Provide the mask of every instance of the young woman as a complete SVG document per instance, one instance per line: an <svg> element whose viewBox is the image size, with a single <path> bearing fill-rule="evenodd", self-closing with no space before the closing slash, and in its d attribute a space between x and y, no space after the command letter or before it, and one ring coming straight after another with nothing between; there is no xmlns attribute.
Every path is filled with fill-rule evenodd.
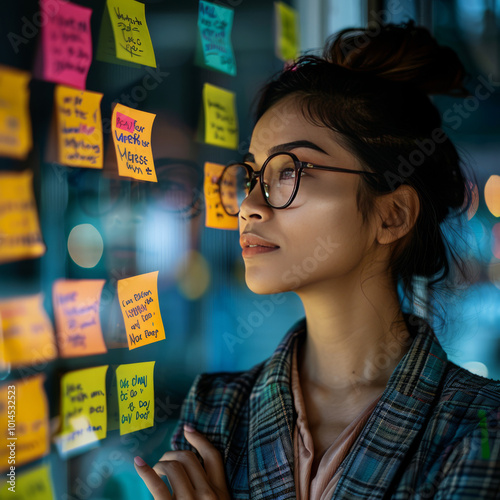
<svg viewBox="0 0 500 500"><path fill-rule="evenodd" d="M462 83L465 71L453 50L438 45L427 30L410 24L386 26L377 33L366 30L345 30L329 42L322 57L303 56L263 89L257 111L257 120L245 162L228 166L220 180L221 199L228 213L238 214L247 285L259 295L293 290L303 301L306 317L288 332L272 356L246 372L199 374L182 407L180 422L172 437L171 448L152 469L136 456L136 469L155 498L292 499L390 498L491 499L500 496L500 382L475 375L449 361L429 324L420 316L403 312L397 291L399 282L410 301L416 302L415 278L429 278L429 290L448 276L452 262L463 272L463 265L446 243L440 224L469 208L471 195L455 148L441 128L441 117L427 94L444 93L467 95ZM160 475L169 477L173 498ZM420 304L434 310L433 302Z"/></svg>

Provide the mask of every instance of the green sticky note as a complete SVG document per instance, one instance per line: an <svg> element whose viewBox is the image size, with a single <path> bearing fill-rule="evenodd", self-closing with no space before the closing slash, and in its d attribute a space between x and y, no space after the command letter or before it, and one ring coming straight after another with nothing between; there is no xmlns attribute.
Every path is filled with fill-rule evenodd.
<svg viewBox="0 0 500 500"><path fill-rule="evenodd" d="M202 0L199 1L198 23L198 30L199 30L195 63L202 66L217 70L232 76L236 76L236 64L231 42L231 35L233 20L233 9L218 5Z"/></svg>
<svg viewBox="0 0 500 500"><path fill-rule="evenodd" d="M145 4L133 0L107 0L107 15L104 13L96 58L110 62L117 62L115 58L126 63L137 64L156 67L156 61L153 47L145 15Z"/></svg>

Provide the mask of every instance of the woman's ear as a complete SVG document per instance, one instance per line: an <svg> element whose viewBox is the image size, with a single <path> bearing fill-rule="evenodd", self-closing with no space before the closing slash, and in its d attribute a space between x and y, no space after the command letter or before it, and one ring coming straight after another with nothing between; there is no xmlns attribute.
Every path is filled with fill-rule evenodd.
<svg viewBox="0 0 500 500"><path fill-rule="evenodd" d="M416 222L420 209L420 204L419 197L416 191L413 187L406 185L401 185L394 191L388 194L382 195L377 198L379 220L377 228L377 241L381 244L389 244L402 238L408 234Z"/></svg>

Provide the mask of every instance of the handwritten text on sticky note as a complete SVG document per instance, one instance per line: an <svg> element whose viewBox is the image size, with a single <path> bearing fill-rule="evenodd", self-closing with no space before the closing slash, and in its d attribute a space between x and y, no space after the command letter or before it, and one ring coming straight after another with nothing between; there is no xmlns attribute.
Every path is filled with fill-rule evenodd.
<svg viewBox="0 0 500 500"><path fill-rule="evenodd" d="M83 91L63 86L55 86L55 101L57 121L58 141L58 159L60 164L78 167L103 168L103 140L100 104L103 94L95 92Z"/></svg>
<svg viewBox="0 0 500 500"><path fill-rule="evenodd" d="M125 364L117 367L116 372L119 410L120 416L120 435L132 432L150 427L154 425L154 369L155 361L141 363Z"/></svg>
<svg viewBox="0 0 500 500"><path fill-rule="evenodd" d="M145 16L145 4L132 0L107 0L107 6L112 29L114 35L116 55L117 58L139 64L156 67L156 63L154 51Z"/></svg>
<svg viewBox="0 0 500 500"><path fill-rule="evenodd" d="M22 172L0 172L0 263L39 257L45 253L46 248L42 239L33 190L33 173L27 170Z"/></svg>
<svg viewBox="0 0 500 500"><path fill-rule="evenodd" d="M57 351L52 324L43 306L43 294L29 295L0 301L0 321L3 329L5 362L10 363L13 367L30 365L49 361L57 358Z"/></svg>
<svg viewBox="0 0 500 500"><path fill-rule="evenodd" d="M84 89L86 85L86 79L92 60L92 46L90 22L92 10L69 2L57 0L40 0L41 9L46 13L42 25L43 75L43 79Z"/></svg>
<svg viewBox="0 0 500 500"><path fill-rule="evenodd" d="M151 146L151 137L153 122L156 115L126 107L120 104L116 104L112 116L112 121L111 126L118 168L119 175L136 179L157 182L157 180Z"/></svg>
<svg viewBox="0 0 500 500"><path fill-rule="evenodd" d="M49 415L48 402L44 388L45 374L39 374L34 376L17 380L9 380L0 387L0 419L2 442L8 444L0 447L0 472L8 467L8 457L12 455L10 450L14 450L15 460L15 465L20 466L46 455L49 451ZM15 419L9 418L9 411L15 411Z"/></svg>
<svg viewBox="0 0 500 500"><path fill-rule="evenodd" d="M231 42L231 32L233 21L233 9L202 0L199 1L198 21L198 26L205 65L223 72L234 76L236 73L236 67L234 55Z"/></svg>
<svg viewBox="0 0 500 500"><path fill-rule="evenodd" d="M205 164L204 191L206 207L206 216L205 223L206 227L222 229L238 229L238 217L230 216L227 214L222 205L219 191L218 180L224 168L222 165L206 162ZM234 198L236 200L236 194Z"/></svg>
<svg viewBox="0 0 500 500"><path fill-rule="evenodd" d="M61 410L62 428L61 445L63 451L65 452L106 437L107 429L107 411L105 379L108 365L104 365L70 372L63 375L61 379Z"/></svg>
<svg viewBox="0 0 500 500"><path fill-rule="evenodd" d="M100 299L105 280L57 280L53 286L53 304L56 321L58 341L62 357L70 357L106 353L107 349L104 342L100 322Z"/></svg>
<svg viewBox="0 0 500 500"><path fill-rule="evenodd" d="M234 93L207 83L205 83L203 89L203 97L205 121L205 143L232 149L236 149L238 144L238 127L235 103L235 97Z"/></svg>
<svg viewBox="0 0 500 500"><path fill-rule="evenodd" d="M124 279L118 281L117 289L119 302L121 307L127 333L129 349L133 349L142 346L165 339L165 334L159 306L157 285L158 271L148 273Z"/></svg>
<svg viewBox="0 0 500 500"><path fill-rule="evenodd" d="M30 73L11 68L4 66L0 66L0 156L12 157L16 159L24 159L27 155L32 146L32 139L31 124L29 110L29 89L28 85L31 77Z"/></svg>

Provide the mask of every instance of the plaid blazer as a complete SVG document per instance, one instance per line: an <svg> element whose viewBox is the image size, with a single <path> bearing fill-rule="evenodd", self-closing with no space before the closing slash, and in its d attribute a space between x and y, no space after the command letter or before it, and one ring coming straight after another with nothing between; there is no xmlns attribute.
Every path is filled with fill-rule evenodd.
<svg viewBox="0 0 500 500"><path fill-rule="evenodd" d="M500 499L500 382L473 374L450 361L427 322L417 316L405 314L405 320L413 339L410 349L395 368L375 409L341 465L343 471L331 499ZM291 362L293 343L300 335L306 335L305 318L287 333L271 357L247 371L204 373L197 376L182 406L179 422L174 431L170 444L173 450L193 450L203 464L200 454L184 438L182 426L188 423L205 435L220 452L223 459L228 487L233 499L295 499L293 437L296 418L291 389Z"/></svg>

